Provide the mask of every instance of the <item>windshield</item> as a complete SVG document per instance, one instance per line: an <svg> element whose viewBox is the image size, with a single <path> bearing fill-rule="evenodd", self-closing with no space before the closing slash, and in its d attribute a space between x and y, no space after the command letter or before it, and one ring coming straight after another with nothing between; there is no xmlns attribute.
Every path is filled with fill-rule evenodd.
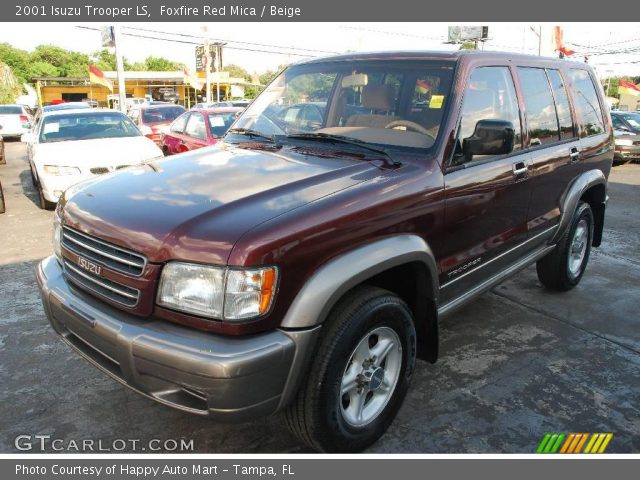
<svg viewBox="0 0 640 480"><path fill-rule="evenodd" d="M211 114L208 115L208 123L209 129L211 133L214 137L219 137L223 136L231 125L236 119L236 112L227 112L229 113Z"/></svg>
<svg viewBox="0 0 640 480"><path fill-rule="evenodd" d="M0 105L0 115L7 114L22 114L22 108L19 106L8 105L10 106L3 105Z"/></svg>
<svg viewBox="0 0 640 480"><path fill-rule="evenodd" d="M168 107L158 107L146 109L143 110L142 120L144 124L159 123L169 123L185 112L184 108L177 106L170 106Z"/></svg>
<svg viewBox="0 0 640 480"><path fill-rule="evenodd" d="M118 112L105 112L100 114L94 113L79 113L50 116L43 119L40 137L40 143L108 138L129 137L141 136L140 132L126 116Z"/></svg>
<svg viewBox="0 0 640 480"><path fill-rule="evenodd" d="M307 133L337 135L375 144L404 147L427 148L432 147L438 134L450 91L453 73L453 62L440 62L390 61L378 61L300 65L289 68L271 83L238 120L233 128L251 130L264 135L284 138L288 135Z"/></svg>
<svg viewBox="0 0 640 480"><path fill-rule="evenodd" d="M639 128L640 126L640 113L627 113L629 114L624 114L622 115L625 120L634 128Z"/></svg>

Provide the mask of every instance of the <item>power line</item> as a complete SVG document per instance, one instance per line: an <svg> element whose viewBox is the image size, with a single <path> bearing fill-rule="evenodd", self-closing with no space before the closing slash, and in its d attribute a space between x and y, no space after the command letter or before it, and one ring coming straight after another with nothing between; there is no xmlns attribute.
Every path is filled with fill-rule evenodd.
<svg viewBox="0 0 640 480"><path fill-rule="evenodd" d="M290 47L272 44L267 44L243 41L217 38L210 38L210 40L218 42L226 42L264 47L285 49L303 51L317 53L336 54L341 52L314 49L310 49L299 47ZM190 34L169 32L135 27L122 27L128 30L133 30L145 32L162 34L190 38L201 39L202 36Z"/></svg>
<svg viewBox="0 0 640 480"><path fill-rule="evenodd" d="M318 55L313 55L289 52L247 48L243 47L225 46L225 49L237 50L264 53L295 56L308 58L311 57L315 57ZM184 40L170 39L153 36L137 34L122 32L122 35L131 37L149 39L169 42L194 45L200 45L202 42ZM76 28L97 31L101 31L99 28L83 26L76 26Z"/></svg>

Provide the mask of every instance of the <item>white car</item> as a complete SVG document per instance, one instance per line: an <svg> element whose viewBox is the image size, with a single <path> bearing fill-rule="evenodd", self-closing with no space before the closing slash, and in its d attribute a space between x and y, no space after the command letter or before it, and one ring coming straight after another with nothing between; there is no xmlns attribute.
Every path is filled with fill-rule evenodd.
<svg viewBox="0 0 640 480"><path fill-rule="evenodd" d="M155 143L144 136L126 115L112 110L91 110L84 109L45 112L33 131L22 136L22 141L26 143L33 183L38 190L41 209L53 209L61 194L68 188L81 181L127 167L163 157L163 153Z"/></svg>
<svg viewBox="0 0 640 480"><path fill-rule="evenodd" d="M0 105L0 135L6 138L13 137L19 137L30 130L31 126L31 117L23 105Z"/></svg>

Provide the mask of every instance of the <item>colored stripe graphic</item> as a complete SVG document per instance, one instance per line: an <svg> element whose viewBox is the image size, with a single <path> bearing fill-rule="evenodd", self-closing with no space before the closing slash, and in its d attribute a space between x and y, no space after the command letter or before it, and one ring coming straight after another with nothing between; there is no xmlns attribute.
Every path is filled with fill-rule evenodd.
<svg viewBox="0 0 640 480"><path fill-rule="evenodd" d="M613 433L564 433L550 432L545 434L537 449L537 453L542 454L553 454L557 453L564 454L578 454L582 453L589 454L599 454L604 453L613 436Z"/></svg>

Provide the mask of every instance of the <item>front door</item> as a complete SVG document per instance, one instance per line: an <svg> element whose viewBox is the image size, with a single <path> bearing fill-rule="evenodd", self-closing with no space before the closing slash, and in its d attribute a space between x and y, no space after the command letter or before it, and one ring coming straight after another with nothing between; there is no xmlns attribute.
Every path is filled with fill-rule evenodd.
<svg viewBox="0 0 640 480"><path fill-rule="evenodd" d="M440 261L441 305L445 304L477 285L488 279L513 258L508 254L527 239L526 221L531 189L529 178L530 155L522 149L521 118L511 70L505 66L477 67L472 73L464 95L455 153L445 172L445 189L446 201L444 238L442 238L443 254ZM515 133L514 149L509 153L498 155L465 155L462 147L464 139L474 136L476 125L481 120L502 120L512 123Z"/></svg>

